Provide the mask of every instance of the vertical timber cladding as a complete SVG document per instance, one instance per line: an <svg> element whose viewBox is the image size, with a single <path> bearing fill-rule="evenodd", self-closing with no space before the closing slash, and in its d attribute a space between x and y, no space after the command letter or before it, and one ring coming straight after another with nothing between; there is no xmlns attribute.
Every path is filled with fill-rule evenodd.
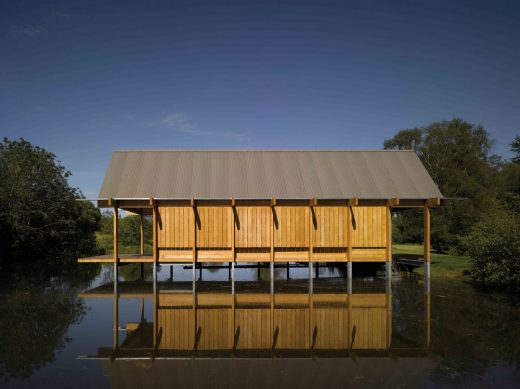
<svg viewBox="0 0 520 389"><path fill-rule="evenodd" d="M275 261L308 261L308 250L312 247L312 261L347 261L348 235L352 231L352 261L384 261L386 257L386 213L388 208L384 206L353 206L350 216L348 206L290 206L281 205L273 207ZM236 259L240 261L269 261L271 241L271 206L196 206L196 212L189 206L158 207L158 236L159 260L170 262L191 262L193 258L193 232L196 227L197 256L199 260L207 262L232 260L233 235L232 230L234 222Z"/></svg>
<svg viewBox="0 0 520 389"><path fill-rule="evenodd" d="M237 206L235 209L235 241L236 259L242 261L270 261L270 249L271 241L270 233L271 225L271 208L268 206Z"/></svg>
<svg viewBox="0 0 520 389"><path fill-rule="evenodd" d="M386 219L389 208L384 206L360 206L356 207L352 207L352 261L386 261L386 256L387 230Z"/></svg>
<svg viewBox="0 0 520 389"><path fill-rule="evenodd" d="M180 206L178 207L158 207L159 220L158 221L158 237L159 261L180 262L191 262L193 258L193 253L192 249L194 244L193 238L194 234L195 222L192 208L188 206Z"/></svg>

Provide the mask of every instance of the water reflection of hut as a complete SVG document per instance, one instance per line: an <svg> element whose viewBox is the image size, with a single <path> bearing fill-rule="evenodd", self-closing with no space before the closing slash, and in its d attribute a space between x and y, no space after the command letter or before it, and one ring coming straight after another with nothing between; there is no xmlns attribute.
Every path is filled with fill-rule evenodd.
<svg viewBox="0 0 520 389"><path fill-rule="evenodd" d="M309 352L360 351L374 350L387 353L391 350L392 328L392 317L391 294L377 293L350 294L330 292L324 293L239 293L233 294L218 292L177 293L158 291L154 295L151 291L126 293L120 290L116 296L100 288L82 294L81 297L95 297L114 298L114 329L120 327L117 305L120 298L130 297L153 300L153 322L144 321L124 323L127 333L125 339L115 339L113 348L100 348L99 357L131 357L202 356L217 352L221 355L239 355L243 352L266 351L268 355L293 351L307 356ZM429 336L429 313L425 311L425 317L428 321L425 336ZM427 343L418 350L428 349Z"/></svg>
<svg viewBox="0 0 520 389"><path fill-rule="evenodd" d="M269 262L272 270L274 262L346 262L351 275L351 262L377 262L390 264L391 258L391 213L393 208L419 207L424 209L424 261L428 264L430 253L430 207L442 205L444 199L414 151L116 151L113 156L99 195L98 206L114 208L116 217L119 209L153 217L153 251L147 255L142 240L140 255L123 255L118 252L118 221L114 217L114 255L83 258L79 262L147 263L189 263L194 265L199 262Z"/></svg>

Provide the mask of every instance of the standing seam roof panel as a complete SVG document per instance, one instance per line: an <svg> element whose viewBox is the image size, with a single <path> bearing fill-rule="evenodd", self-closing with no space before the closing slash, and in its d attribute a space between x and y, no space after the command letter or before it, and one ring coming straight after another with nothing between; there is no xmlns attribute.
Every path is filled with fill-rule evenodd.
<svg viewBox="0 0 520 389"><path fill-rule="evenodd" d="M267 199L272 198L285 199L333 198L344 199L354 197L369 199L376 199L398 197L404 199L424 199L443 196L414 151L173 151L116 151L110 163L99 195L99 199L118 198L161 198L184 199L192 198L207 199Z"/></svg>

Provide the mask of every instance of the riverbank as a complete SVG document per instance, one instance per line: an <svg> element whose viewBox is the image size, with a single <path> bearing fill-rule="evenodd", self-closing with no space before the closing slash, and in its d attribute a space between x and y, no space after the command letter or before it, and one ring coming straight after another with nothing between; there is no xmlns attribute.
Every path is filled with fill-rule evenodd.
<svg viewBox="0 0 520 389"><path fill-rule="evenodd" d="M432 251L431 253L430 274L431 278L466 281L470 280L471 259L467 256L459 256L437 253ZM393 250L393 254L402 254L423 255L423 246L414 244L396 244L392 246ZM419 268L414 270L417 274L423 274L423 268Z"/></svg>

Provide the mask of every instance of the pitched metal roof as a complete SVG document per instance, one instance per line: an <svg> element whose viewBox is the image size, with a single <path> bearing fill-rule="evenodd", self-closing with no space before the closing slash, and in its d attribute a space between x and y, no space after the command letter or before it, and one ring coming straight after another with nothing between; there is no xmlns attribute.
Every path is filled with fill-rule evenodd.
<svg viewBox="0 0 520 389"><path fill-rule="evenodd" d="M199 150L195 151L175 150L139 150L135 151L114 151L99 195L99 199L143 199L147 198L168 199L272 199L344 199L357 197L361 199L387 199L397 197L401 199L425 199L443 196L414 151L388 151L384 150L364 151L298 151L294 150L234 151Z"/></svg>

